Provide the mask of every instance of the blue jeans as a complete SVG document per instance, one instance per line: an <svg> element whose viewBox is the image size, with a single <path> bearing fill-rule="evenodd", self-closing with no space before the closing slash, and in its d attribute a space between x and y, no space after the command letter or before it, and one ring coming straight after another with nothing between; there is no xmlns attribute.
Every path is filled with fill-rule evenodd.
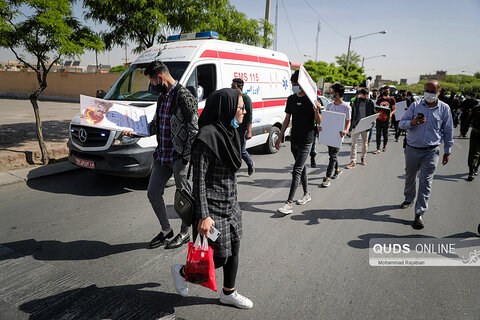
<svg viewBox="0 0 480 320"><path fill-rule="evenodd" d="M372 126L368 136L368 143L370 143L370 140L371 142L373 136L373 132L376 126L376 124L375 122Z"/></svg>
<svg viewBox="0 0 480 320"><path fill-rule="evenodd" d="M405 180L404 197L405 195L405 201L412 203L416 195L416 185L417 173L418 175L419 183L418 194L415 206L415 214L422 215L424 214L428 207L428 200L430 196L433 179L438 164L439 156L439 147L429 150L421 150L413 148L407 145L404 151L406 167L405 172L406 173Z"/></svg>
<svg viewBox="0 0 480 320"><path fill-rule="evenodd" d="M249 168L253 166L254 164L249 154L246 149L246 137L245 139L246 133L246 128L244 129L242 128L241 130L239 127L238 131L240 136L241 144L242 158L246 163Z"/></svg>
<svg viewBox="0 0 480 320"><path fill-rule="evenodd" d="M168 221L166 206L163 198L165 186L167 182L173 174L174 176L176 187L179 189L184 188L191 191L190 183L187 180L187 171L188 169L181 158L175 159L172 163L165 165L161 165L154 161L153 169L150 178L147 193L148 198L160 223L163 230L170 228L169 219ZM181 230L182 233L188 233L188 228L182 221Z"/></svg>

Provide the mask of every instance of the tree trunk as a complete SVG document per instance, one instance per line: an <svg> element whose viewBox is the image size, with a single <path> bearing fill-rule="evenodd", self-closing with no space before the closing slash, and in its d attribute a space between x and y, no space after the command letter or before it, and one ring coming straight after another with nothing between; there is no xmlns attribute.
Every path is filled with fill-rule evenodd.
<svg viewBox="0 0 480 320"><path fill-rule="evenodd" d="M42 164L46 165L47 164L49 163L49 157L46 146L43 136L42 127L42 123L40 118L40 114L37 100L38 96L39 95L35 93L29 96L29 98L32 104L35 116L36 124L36 130L37 138L42 155Z"/></svg>

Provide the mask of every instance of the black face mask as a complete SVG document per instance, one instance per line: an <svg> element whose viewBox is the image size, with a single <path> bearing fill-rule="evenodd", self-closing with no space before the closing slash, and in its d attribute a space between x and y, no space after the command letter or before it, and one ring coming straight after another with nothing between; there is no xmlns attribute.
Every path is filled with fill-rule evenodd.
<svg viewBox="0 0 480 320"><path fill-rule="evenodd" d="M164 95L168 93L167 87L162 83L164 82L162 82L158 84L159 90L160 93L164 94Z"/></svg>
<svg viewBox="0 0 480 320"><path fill-rule="evenodd" d="M383 91L385 92L382 92L382 96L388 96L388 92L387 91Z"/></svg>

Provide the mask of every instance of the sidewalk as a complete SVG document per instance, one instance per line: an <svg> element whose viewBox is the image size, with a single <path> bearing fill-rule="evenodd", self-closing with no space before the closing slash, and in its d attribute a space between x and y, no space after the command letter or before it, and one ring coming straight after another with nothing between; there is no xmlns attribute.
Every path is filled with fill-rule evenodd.
<svg viewBox="0 0 480 320"><path fill-rule="evenodd" d="M34 169L41 164L41 154L35 130L35 120L33 112L33 108L29 100L4 99L0 99L0 174L17 169ZM51 163L55 163L66 160L68 156L68 149L66 145L68 138L68 131L70 121L79 109L79 103L70 103L43 101L39 101L40 115L42 121L44 137Z"/></svg>

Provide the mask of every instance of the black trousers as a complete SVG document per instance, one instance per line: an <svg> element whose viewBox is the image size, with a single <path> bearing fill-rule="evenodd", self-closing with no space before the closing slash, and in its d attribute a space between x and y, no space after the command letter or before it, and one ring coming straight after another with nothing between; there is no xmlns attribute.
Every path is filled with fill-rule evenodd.
<svg viewBox="0 0 480 320"><path fill-rule="evenodd" d="M468 156L468 164L470 173L471 173L475 170L478 170L480 162L480 133L475 131L472 131L470 137L470 144Z"/></svg>
<svg viewBox="0 0 480 320"><path fill-rule="evenodd" d="M338 164L337 155L340 149L341 148L339 148L328 146L329 159L329 163L327 168L326 177L328 177L328 178L332 176L334 172L335 169L335 172L338 168Z"/></svg>
<svg viewBox="0 0 480 320"><path fill-rule="evenodd" d="M380 150L382 134L383 136L383 145L384 149L387 145L388 141L388 129L389 129L388 125L389 125L388 121L377 121L376 124L376 138L377 150Z"/></svg>
<svg viewBox="0 0 480 320"><path fill-rule="evenodd" d="M224 279L224 287L229 288L235 288L236 277L238 269L239 255L240 241L232 241L232 247L231 249L232 255L228 257L215 257L214 255L214 260L215 268L223 267Z"/></svg>

